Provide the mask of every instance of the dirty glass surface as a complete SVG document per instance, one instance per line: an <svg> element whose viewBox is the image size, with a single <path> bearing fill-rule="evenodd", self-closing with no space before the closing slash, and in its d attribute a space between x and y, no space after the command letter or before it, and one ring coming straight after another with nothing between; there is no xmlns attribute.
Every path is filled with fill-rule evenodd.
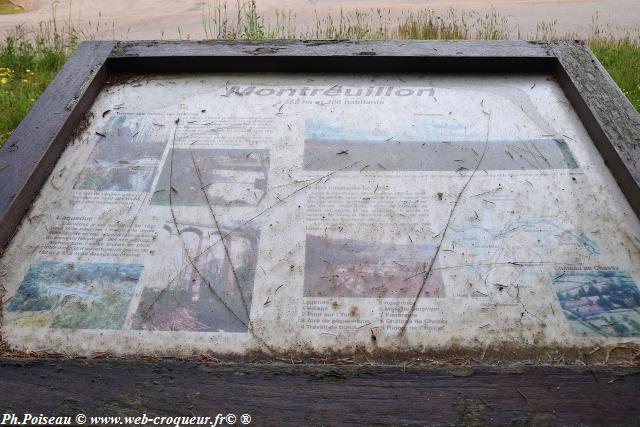
<svg viewBox="0 0 640 427"><path fill-rule="evenodd" d="M556 81L544 75L515 76L204 74L184 76L140 76L105 88L92 107L89 124L67 148L0 262L0 280L5 290L3 337L16 350L43 350L74 354L92 353L181 355L202 352L246 354L257 350L272 353L347 351L360 348L372 351L396 351L503 348L593 348L600 345L640 341L640 225Z"/></svg>

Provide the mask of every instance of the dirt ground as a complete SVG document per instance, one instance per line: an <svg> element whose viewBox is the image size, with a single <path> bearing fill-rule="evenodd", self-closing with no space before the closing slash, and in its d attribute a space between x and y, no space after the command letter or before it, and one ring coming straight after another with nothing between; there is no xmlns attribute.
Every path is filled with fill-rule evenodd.
<svg viewBox="0 0 640 427"><path fill-rule="evenodd" d="M636 0L435 0L428 1L408 0L396 2L377 0L258 0L258 11L268 19L274 19L276 9L295 12L297 28L315 25L316 15L323 16L330 12L336 15L341 11L366 10L381 8L390 11L391 16L396 17L408 11L415 11L426 7L445 12L450 6L462 10L490 11L492 6L500 13L509 17L514 30L520 30L523 36L531 38L535 35L537 23L557 21L555 28L558 34L575 33L576 38L591 35L592 20L597 14L600 27L616 35L622 35L628 31L638 34L640 25L640 1ZM214 0L177 0L171 1L139 0L15 0L22 4L26 3L31 10L25 13L0 16L0 34L20 24L33 25L51 18L54 13L59 21L70 22L97 38L142 39L171 39L184 38L199 39L205 37L203 21ZM230 0L228 4L233 5L235 1Z"/></svg>

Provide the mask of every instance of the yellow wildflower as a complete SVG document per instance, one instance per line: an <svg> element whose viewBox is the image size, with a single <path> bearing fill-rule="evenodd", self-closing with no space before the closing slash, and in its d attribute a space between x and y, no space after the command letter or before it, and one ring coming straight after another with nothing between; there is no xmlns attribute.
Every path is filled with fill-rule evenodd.
<svg viewBox="0 0 640 427"><path fill-rule="evenodd" d="M7 79L3 77L4 78L0 78L0 84L4 84L8 83L8 80Z"/></svg>
<svg viewBox="0 0 640 427"><path fill-rule="evenodd" d="M23 83L27 83L30 82L26 79L23 79L22 81Z"/></svg>

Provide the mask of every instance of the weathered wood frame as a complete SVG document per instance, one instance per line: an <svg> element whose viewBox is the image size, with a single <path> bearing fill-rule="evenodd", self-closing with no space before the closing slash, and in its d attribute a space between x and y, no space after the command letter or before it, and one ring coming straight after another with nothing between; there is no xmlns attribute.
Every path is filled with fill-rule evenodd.
<svg viewBox="0 0 640 427"><path fill-rule="evenodd" d="M308 365L301 367L244 364L219 366L176 361L157 363L137 361L78 361L0 358L0 384L4 390L0 410L59 413L87 412L93 415L111 415L95 412L105 407L131 412L136 408L155 408L156 412L184 413L207 411L206 415L241 411L250 413L257 420L273 421L287 415L294 424L305 419L333 424L343 421L394 423L450 423L469 421L503 423L517 418L524 422L549 421L553 424L631 424L638 420L640 376L625 368L602 369L547 367L530 367L516 372L477 367L473 377L463 377L448 370L326 366ZM240 42L217 41L205 42L83 42L0 151L0 251L10 241L73 134L110 75L121 73L253 72L336 72L497 73L547 73L557 79L636 214L640 216L640 116L586 46L578 42L551 43L515 41L298 41ZM118 400L115 392L134 392L140 384L163 384L137 400ZM99 377L113 388L90 384ZM64 384L64 392L48 392L57 384ZM40 375L39 385L26 379ZM269 386L274 396L265 396L264 388ZM161 404L167 399L177 399L173 405ZM320 415L311 408L327 411ZM77 403L64 405L70 399Z"/></svg>

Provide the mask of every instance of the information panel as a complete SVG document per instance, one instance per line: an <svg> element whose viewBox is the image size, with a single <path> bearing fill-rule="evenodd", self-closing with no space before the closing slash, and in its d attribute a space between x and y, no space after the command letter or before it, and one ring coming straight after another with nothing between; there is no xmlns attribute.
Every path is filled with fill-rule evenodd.
<svg viewBox="0 0 640 427"><path fill-rule="evenodd" d="M174 76L140 76L105 86L71 145L67 148L1 260L0 281L5 289L3 335L13 349L85 354L100 352L122 355L246 354L257 351L275 354L339 352L362 348L373 353L448 350L585 348L640 340L640 224L556 81L545 75L444 76L426 75L203 74Z"/></svg>

